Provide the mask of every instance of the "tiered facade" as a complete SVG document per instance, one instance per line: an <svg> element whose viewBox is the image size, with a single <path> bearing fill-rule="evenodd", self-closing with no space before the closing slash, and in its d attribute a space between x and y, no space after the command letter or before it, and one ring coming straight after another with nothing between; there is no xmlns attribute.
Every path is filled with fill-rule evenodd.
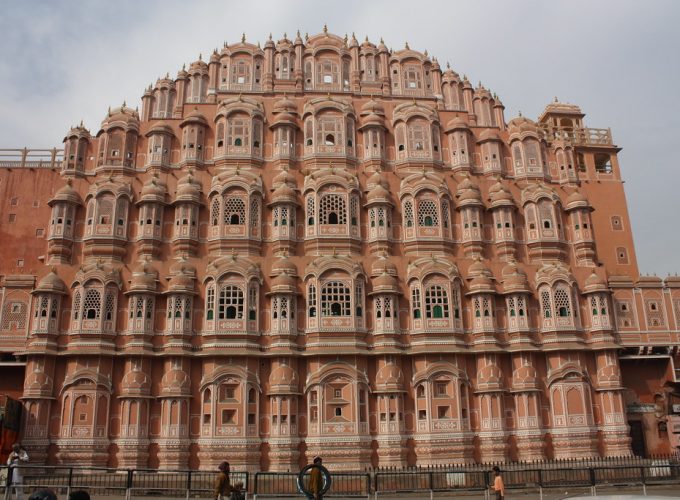
<svg viewBox="0 0 680 500"><path fill-rule="evenodd" d="M585 128L579 107L557 102L549 104L537 122L521 116L506 123L500 99L422 53L338 37L325 31L312 37L268 41L263 48L241 40L146 89L140 112L125 105L109 110L95 137L81 125L67 132L60 169L0 164L0 192L3 202L1 348L25 363L22 399L27 410L22 440L37 462L128 467L211 468L226 458L239 470L294 470L317 453L335 470L375 466L631 454L628 420L644 420L646 431L664 416L625 413L630 405L665 401L674 379L670 369L680 335L680 281L639 278L615 146L608 130ZM661 451L666 441L650 442L647 451ZM18 392L7 378L0 390Z"/></svg>

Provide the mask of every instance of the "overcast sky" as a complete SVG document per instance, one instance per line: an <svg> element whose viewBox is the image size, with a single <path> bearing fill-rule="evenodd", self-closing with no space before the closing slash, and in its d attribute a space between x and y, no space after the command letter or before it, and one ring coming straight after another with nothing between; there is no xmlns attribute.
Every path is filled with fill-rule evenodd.
<svg viewBox="0 0 680 500"><path fill-rule="evenodd" d="M383 40L390 48L401 49L406 41L416 50L427 50L444 65L448 60L456 71L496 92L505 104L507 121L521 112L535 120L552 97L582 106L588 127L611 127L615 143L623 148L620 158L641 273L664 275L680 272L680 172L677 149L680 138L680 1L576 0L562 1L384 1L204 1L188 0L44 1L0 0L0 148L48 148L60 145L67 129L81 119L94 135L109 105L140 105L143 88L168 71L173 78L182 65L209 54L224 41L237 42L244 31L249 41L265 41L271 31L276 39L300 32L319 33L326 22L330 31L340 35L355 33L358 39Z"/></svg>

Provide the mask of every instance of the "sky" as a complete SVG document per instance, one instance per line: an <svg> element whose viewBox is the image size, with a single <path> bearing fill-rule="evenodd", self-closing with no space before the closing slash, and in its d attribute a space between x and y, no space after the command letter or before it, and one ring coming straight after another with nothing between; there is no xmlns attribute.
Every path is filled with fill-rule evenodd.
<svg viewBox="0 0 680 500"><path fill-rule="evenodd" d="M384 40L388 47L400 50L407 41L413 50L426 50L443 65L448 61L457 72L497 93L505 105L507 121L521 113L535 120L553 97L582 106L587 127L611 128L615 143L623 148L619 156L640 270L644 274L668 275L680 272L680 164L671 151L680 141L680 0L581 0L555 1L534 0L418 1L346 0L342 2L287 0L270 1L134 0L101 1L97 0L0 0L0 148L48 148L59 146L68 128L82 120L94 135L109 106L140 105L144 88L168 72L174 77L183 64L196 60L200 52L206 57L225 41L236 43L244 32L248 40L265 42L271 32L276 39L301 33L318 34L326 23L330 32L340 35L355 33L358 39Z"/></svg>

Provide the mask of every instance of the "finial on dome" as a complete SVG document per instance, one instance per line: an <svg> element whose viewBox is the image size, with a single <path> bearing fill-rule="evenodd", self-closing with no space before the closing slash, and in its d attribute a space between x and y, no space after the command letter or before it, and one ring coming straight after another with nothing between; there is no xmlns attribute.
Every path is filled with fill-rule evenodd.
<svg viewBox="0 0 680 500"><path fill-rule="evenodd" d="M451 67L449 62L447 60L446 67L448 69L452 68Z"/></svg>
<svg viewBox="0 0 680 500"><path fill-rule="evenodd" d="M186 63L183 63L182 70L184 71L186 68Z"/></svg>
<svg viewBox="0 0 680 500"><path fill-rule="evenodd" d="M384 44L384 41L382 35L380 38L380 44Z"/></svg>
<svg viewBox="0 0 680 500"><path fill-rule="evenodd" d="M406 50L410 50L409 44L406 40L405 44L405 48Z"/></svg>
<svg viewBox="0 0 680 500"><path fill-rule="evenodd" d="M83 121L81 118L79 126L82 128L83 126Z"/></svg>
<svg viewBox="0 0 680 500"><path fill-rule="evenodd" d="M365 37L365 42L369 42L369 39L367 35Z"/></svg>
<svg viewBox="0 0 680 500"><path fill-rule="evenodd" d="M309 42L309 35L306 31L305 36L305 41L308 42Z"/></svg>
<svg viewBox="0 0 680 500"><path fill-rule="evenodd" d="M345 32L344 39L343 39L346 46L348 42L348 36Z"/></svg>
<svg viewBox="0 0 680 500"><path fill-rule="evenodd" d="M287 34L288 33L284 32L283 37L284 40L287 40Z"/></svg>
<svg viewBox="0 0 680 500"><path fill-rule="evenodd" d="M169 79L169 72L166 72L165 78L168 79Z"/></svg>
<svg viewBox="0 0 680 500"><path fill-rule="evenodd" d="M122 112L126 107L126 102L124 99L122 106L123 110L122 108Z"/></svg>
<svg viewBox="0 0 680 500"><path fill-rule="evenodd" d="M559 102L557 96L554 97L554 102L557 103Z"/></svg>
<svg viewBox="0 0 680 500"><path fill-rule="evenodd" d="M260 41L258 40L257 44L257 48L259 49L261 48Z"/></svg>
<svg viewBox="0 0 680 500"><path fill-rule="evenodd" d="M202 53L199 53L199 61L202 61Z"/></svg>
<svg viewBox="0 0 680 500"><path fill-rule="evenodd" d="M427 49L425 49L424 54L425 57L428 57L428 53Z"/></svg>
<svg viewBox="0 0 680 500"><path fill-rule="evenodd" d="M323 31L326 35L328 31L328 30L326 22L325 24L324 22Z"/></svg>
<svg viewBox="0 0 680 500"><path fill-rule="evenodd" d="M242 32L241 43L245 43L246 39L246 36L245 31L243 34Z"/></svg>
<svg viewBox="0 0 680 500"><path fill-rule="evenodd" d="M523 111L519 110L519 117L520 117L524 116L522 114L522 112Z"/></svg>
<svg viewBox="0 0 680 500"><path fill-rule="evenodd" d="M272 41L272 33L270 32L269 36L269 40Z"/></svg>

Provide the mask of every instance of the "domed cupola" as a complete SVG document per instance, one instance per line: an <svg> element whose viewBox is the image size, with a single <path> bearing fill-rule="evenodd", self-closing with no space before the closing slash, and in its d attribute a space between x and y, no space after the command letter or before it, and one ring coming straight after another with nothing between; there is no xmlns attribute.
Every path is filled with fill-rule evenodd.
<svg viewBox="0 0 680 500"><path fill-rule="evenodd" d="M502 171L502 151L503 141L499 133L496 129L485 129L479 136L477 143L481 150L481 157L484 175L495 174L500 174Z"/></svg>
<svg viewBox="0 0 680 500"><path fill-rule="evenodd" d="M182 130L180 162L182 166L192 166L199 167L203 166L206 131L209 126L208 122L204 116L199 112L196 107L180 122L180 129Z"/></svg>
<svg viewBox="0 0 680 500"><path fill-rule="evenodd" d="M611 331L612 326L610 311L610 298L611 292L608 285L604 279L598 275L594 268L588 277L585 281L582 293L586 298L587 303L590 316L591 331Z"/></svg>
<svg viewBox="0 0 680 500"><path fill-rule="evenodd" d="M456 194L456 208L460 213L462 232L462 242L465 255L469 258L481 255L482 249L482 216L483 204L479 187L473 182L469 176L465 176L458 186Z"/></svg>
<svg viewBox="0 0 680 500"><path fill-rule="evenodd" d="M565 204L565 210L568 215L569 230L574 251L574 254L579 265L584 266L594 266L596 259L595 239L593 234L591 213L593 209L585 195L579 189L570 194L567 198Z"/></svg>
<svg viewBox="0 0 680 500"><path fill-rule="evenodd" d="M371 290L368 294L373 301L374 335L395 335L399 332L398 303L400 291L396 267L384 254L374 262L371 269Z"/></svg>
<svg viewBox="0 0 680 500"><path fill-rule="evenodd" d="M64 283L53 268L47 275L40 280L36 288L31 292L34 297L34 309L33 320L31 324L31 336L55 335L59 333L59 320L60 308L62 296L68 295L67 288Z"/></svg>
<svg viewBox="0 0 680 500"><path fill-rule="evenodd" d="M172 144L174 136L174 131L170 126L160 122L155 122L146 133L148 150L147 152L145 166L149 169L167 169L170 165L170 153L172 149Z"/></svg>
<svg viewBox="0 0 680 500"><path fill-rule="evenodd" d="M529 297L532 292L526 274L517 264L513 259L508 264L503 267L501 274L502 276L501 281L502 289L501 293L505 296L507 321L507 326L508 332L512 335L518 333L529 333L528 310L528 305Z"/></svg>
<svg viewBox="0 0 680 500"><path fill-rule="evenodd" d="M173 236L172 240L173 250L176 256L188 257L195 256L198 246L198 221L200 208L203 204L202 199L202 188L199 180L196 179L191 171L187 175L178 180L175 198L172 203L174 207L174 215Z"/></svg>
<svg viewBox="0 0 680 500"><path fill-rule="evenodd" d="M72 182L69 178L65 186L59 189L52 199L48 201L51 211L50 225L48 233L48 255L50 264L70 263L74 238L75 217L78 206L82 206L82 199L72 186Z"/></svg>
<svg viewBox="0 0 680 500"><path fill-rule="evenodd" d="M270 274L273 278L270 290L267 294L271 302L270 313L270 334L278 336L297 335L297 321L296 317L298 288L298 276L296 266L285 255L274 261Z"/></svg>
<svg viewBox="0 0 680 500"><path fill-rule="evenodd" d="M135 166L136 149L140 126L140 121L138 111L124 105L110 110L101 124L101 128L97 135L99 141L97 161L97 167L104 167L108 170L113 171L118 170L122 171Z"/></svg>
<svg viewBox="0 0 680 500"><path fill-rule="evenodd" d="M471 300L472 326L473 333L480 334L486 334L492 337L495 326L495 287L493 274L479 257L468 268L469 290L466 295L470 296Z"/></svg>
<svg viewBox="0 0 680 500"><path fill-rule="evenodd" d="M71 174L80 175L84 174L85 168L91 137L89 130L84 127L82 121L79 125L71 128L64 139L64 160L62 166L62 172L66 175Z"/></svg>
<svg viewBox="0 0 680 500"><path fill-rule="evenodd" d="M154 174L143 186L139 200L135 203L138 207L138 218L139 224L137 228L138 251L140 255L147 255L151 257L158 257L160 253L163 231L163 221L164 209L167 204L166 200L167 192L167 186Z"/></svg>
<svg viewBox="0 0 680 500"><path fill-rule="evenodd" d="M368 183L369 189L366 198L365 206L368 212L368 238L369 248L372 254L376 255L383 252L389 252L392 238L392 212L394 207L394 203L391 195L380 176L379 172L375 172L369 179Z"/></svg>
<svg viewBox="0 0 680 500"><path fill-rule="evenodd" d="M127 335L134 335L149 336L154 334L155 303L157 293L158 273L146 260L138 264L133 270L130 285L124 294L129 297L128 308L128 312Z"/></svg>
<svg viewBox="0 0 680 500"><path fill-rule="evenodd" d="M504 261L513 260L516 256L515 227L514 220L515 216L516 204L512 194L500 180L489 188L489 195L490 209L493 219L493 233L496 247L496 251L499 259Z"/></svg>
<svg viewBox="0 0 680 500"><path fill-rule="evenodd" d="M196 269L188 263L186 259L181 258L171 266L167 290L163 293L167 298L166 312L165 335L169 337L168 346L178 347L182 349L191 349L184 339L191 336L193 332L193 302L196 291L195 283L196 279Z"/></svg>
<svg viewBox="0 0 680 500"><path fill-rule="evenodd" d="M296 103L285 95L274 103L273 110L274 117L269 127L274 132L274 148L273 155L275 159L290 161L295 158L296 133L299 129L299 115Z"/></svg>
<svg viewBox="0 0 680 500"><path fill-rule="evenodd" d="M293 252L297 241L297 231L296 220L297 210L300 205L298 200L299 196L295 179L288 171L284 170L275 176L273 183L274 189L268 206L272 211L272 239L274 243L274 252L278 254Z"/></svg>
<svg viewBox="0 0 680 500"><path fill-rule="evenodd" d="M472 147L472 143L471 139L472 135L469 124L461 116L457 116L448 122L444 131L448 138L450 153L450 159L451 165L454 171L460 171L469 172L471 169Z"/></svg>

